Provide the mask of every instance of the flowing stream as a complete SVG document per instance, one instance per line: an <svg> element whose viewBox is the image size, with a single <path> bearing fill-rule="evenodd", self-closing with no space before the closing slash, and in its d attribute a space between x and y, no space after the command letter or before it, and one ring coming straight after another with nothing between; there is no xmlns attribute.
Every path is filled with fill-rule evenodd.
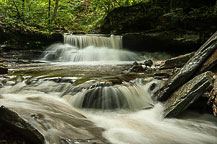
<svg viewBox="0 0 217 144"><path fill-rule="evenodd" d="M6 77L1 77L0 80L4 85L0 90L0 104L12 109L17 112L32 125L38 129L44 136L47 144L55 143L59 144L100 143L129 144L190 144L194 143L201 144L215 144L217 141L217 119L207 114L203 114L187 111L177 119L177 118L168 119L163 117L163 112L164 108L162 104L152 100L153 93L163 86L163 80L157 80L151 77L143 78L129 79L122 74L122 70L125 66L125 62L131 63L135 60L141 60L138 54L124 50L120 46L121 37L115 36L107 37L91 36L83 36L65 35L65 44L56 44L49 47L43 55L41 59L49 62L42 64L23 65L17 68L11 69L12 74ZM81 61L97 61L101 62L93 65L86 64L82 65ZM105 63L113 60L117 61L113 65ZM63 65L63 62L74 62Z"/></svg>

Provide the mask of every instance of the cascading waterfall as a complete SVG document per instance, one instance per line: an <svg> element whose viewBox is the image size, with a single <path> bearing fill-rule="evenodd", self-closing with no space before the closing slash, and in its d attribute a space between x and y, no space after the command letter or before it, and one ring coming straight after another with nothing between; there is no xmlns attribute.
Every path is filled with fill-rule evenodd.
<svg viewBox="0 0 217 144"><path fill-rule="evenodd" d="M89 108L105 110L118 109L122 109L135 110L149 108L153 106L153 102L151 98L151 92L149 91L148 90L150 86L153 82L148 84L145 85L147 86L143 86L133 83L127 83L115 85L111 85L113 84L108 82L107 83L101 82L103 83L99 83L95 84L89 88L83 90L72 97L70 96L66 96L67 101L71 103L74 106L78 108Z"/></svg>
<svg viewBox="0 0 217 144"><path fill-rule="evenodd" d="M101 35L87 34L89 35L80 35L64 34L64 42L65 44L69 44L81 49L81 48L85 48L89 46L99 47L103 47L117 49L122 49L122 36L118 36L112 35L109 37L108 37Z"/></svg>
<svg viewBox="0 0 217 144"><path fill-rule="evenodd" d="M180 144L190 144L194 143L201 144L215 144L217 140L217 130L216 119L208 116L191 113L181 119L163 119L163 106L157 102L152 108L142 110L154 104L150 98L151 95L158 87L153 88L153 84L158 85L158 81L151 81L143 85L141 84L140 80L124 84L113 85L110 83L98 84L94 84L95 82L89 82L76 86L73 85L64 81L59 83L45 80L27 84L24 81L13 86L6 86L0 89L0 103L17 111L46 137L46 143L51 144L51 143L64 144L68 141L72 141L72 143L77 143L81 142L88 143L98 143L92 139L98 136L92 136L90 132L93 131L93 125L84 118L86 116L98 126L104 128L103 136L113 144L124 144L128 143L133 144L171 144L175 143ZM103 111L97 110L97 111L85 109L75 109L72 105L87 108L89 103L82 104L87 96L91 98L89 102L95 100L102 95L104 103L103 105L102 99L95 103L96 107L92 104L90 108L114 108L113 106L109 107L110 100L106 101L107 99L114 98L112 102L121 104L127 102L128 106L127 107L119 105L121 109L127 108L123 111ZM90 127L89 132L84 131ZM78 137L81 139L73 139ZM130 110L136 110L134 112Z"/></svg>
<svg viewBox="0 0 217 144"><path fill-rule="evenodd" d="M78 35L64 34L64 44L58 43L60 44L54 44L48 47L46 51L42 54L42 60L50 61L69 62L78 62L99 61L136 61L143 60L141 56L135 53L128 51L122 49L122 37L120 36L111 35L110 37L107 37L99 35Z"/></svg>

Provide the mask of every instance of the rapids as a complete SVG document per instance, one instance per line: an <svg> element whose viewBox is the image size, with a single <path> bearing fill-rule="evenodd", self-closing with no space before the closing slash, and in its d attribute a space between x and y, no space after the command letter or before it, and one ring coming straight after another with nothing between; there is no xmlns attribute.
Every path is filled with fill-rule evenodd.
<svg viewBox="0 0 217 144"><path fill-rule="evenodd" d="M63 144L64 139L73 142L83 143L93 142L106 143L103 139L97 140L96 137L99 138L101 130L97 128L98 127L102 127L106 130L101 133L109 142L116 144L171 144L175 143L182 144L186 144L197 143L202 144L206 143L211 144L215 144L217 140L217 126L216 122L217 119L210 116L190 112L177 119L163 119L163 106L159 103L153 103L150 98L152 94L149 88L153 80L144 85L140 85L144 91L143 95L137 96L136 91L131 91L129 96L127 93L132 88L126 89L128 88L123 89L123 97L133 96L130 100L133 105L132 109L122 107L122 108L103 111L103 108L96 109L84 107L84 110L82 107L76 108L81 101L81 98L75 96L77 93L89 90L81 84L80 89L70 83L64 82L57 83L52 81L37 81L39 82L27 85L25 82L20 82L13 86L5 86L0 89L0 104L13 109L17 112L42 133L46 138L46 143L58 143ZM94 134L90 127L93 127L92 121L97 127L94 129L99 132ZM142 107L137 107L140 102L144 102ZM150 104L155 106L153 107L146 107ZM75 138L79 138L81 140L76 140ZM117 89L115 87L109 86L112 88ZM75 99L69 100L70 97ZM135 82L134 85L138 85Z"/></svg>
<svg viewBox="0 0 217 144"><path fill-rule="evenodd" d="M156 80L152 77L144 78L135 78L128 75L124 75L123 71L129 69L129 64L136 60L143 60L146 56L142 57L135 53L123 49L120 35L108 37L91 35L79 36L64 34L64 44L55 44L50 46L42 55L41 60L48 62L46 63L20 65L9 70L11 75L0 77L0 81L3 85L0 89L0 104L15 111L24 119L33 126L44 136L46 144L63 144L96 143L131 144L190 144L194 143L201 144L216 144L217 140L217 119L207 114L202 114L188 111L178 118L163 118L163 113L164 109L163 104L152 100L153 93L163 86L164 80Z"/></svg>

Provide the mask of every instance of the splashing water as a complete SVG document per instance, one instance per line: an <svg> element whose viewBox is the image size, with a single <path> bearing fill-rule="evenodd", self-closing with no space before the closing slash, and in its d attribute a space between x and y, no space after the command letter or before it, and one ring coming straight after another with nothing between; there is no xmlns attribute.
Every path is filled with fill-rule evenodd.
<svg viewBox="0 0 217 144"><path fill-rule="evenodd" d="M52 44L43 54L43 60L52 61L71 62L91 61L133 61L142 60L142 57L138 55L135 53L123 50L111 49L104 47L98 48L93 46L89 46L83 49L79 49L75 47L68 44Z"/></svg>
<svg viewBox="0 0 217 144"><path fill-rule="evenodd" d="M94 86L93 88L84 89L80 92L78 92L75 96L71 97L66 97L67 101L71 103L72 103L73 106L80 108L91 108L104 110L119 109L123 109L136 110L145 108L149 108L153 106L153 102L151 98L151 96L147 89L148 89L151 84L148 84L144 87L140 85L131 83L120 84L118 85L113 85L109 83L104 83L100 84L99 82L98 86Z"/></svg>
<svg viewBox="0 0 217 144"><path fill-rule="evenodd" d="M14 86L6 86L0 89L1 94L0 99L0 104L14 109L18 112L41 132L46 136L46 143L63 143L59 140L63 138L74 140L73 138L85 139L87 143L89 138L95 138L89 133L85 131L89 129L85 127L93 128L93 125L86 120L82 113L86 116L98 126L104 128L103 136L114 144L174 144L172 143L181 144L190 144L194 143L201 144L215 144L217 140L217 129L216 118L212 118L206 115L191 113L186 116L182 119L163 119L163 113L164 107L160 104L155 104L154 108L145 110L131 111L126 110L109 112L107 111L94 111L76 109L72 107L70 101L64 97L68 95L74 96L69 92L72 86L70 83L58 83L45 81L34 85L27 85L24 83L19 83ZM152 83L147 83L149 84L144 86L147 87L143 96L145 97L147 103L150 103L150 96L149 87ZM136 104L137 98L141 101L140 97L135 96L132 91L128 96L132 96L131 102ZM123 89L122 92L127 93L128 89ZM89 90L87 89L82 91L82 93Z"/></svg>
<svg viewBox="0 0 217 144"><path fill-rule="evenodd" d="M149 110L142 110L134 113L120 112L121 113L116 112L110 113L94 112L90 112L86 111L86 115L88 115L88 118L93 121L96 125L105 129L103 136L107 139L114 144L191 144L195 143L200 144L215 144L217 140L217 128L216 119L212 118L212 116L195 114L190 113L186 114L193 118L185 119L163 119L163 107L159 102L155 107Z"/></svg>

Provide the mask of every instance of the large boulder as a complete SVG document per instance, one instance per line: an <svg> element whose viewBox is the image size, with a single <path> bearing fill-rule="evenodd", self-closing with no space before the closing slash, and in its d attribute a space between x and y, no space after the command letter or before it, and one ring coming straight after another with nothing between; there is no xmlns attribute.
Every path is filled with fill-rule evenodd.
<svg viewBox="0 0 217 144"><path fill-rule="evenodd" d="M6 125L11 128L18 133L20 133L29 143L36 144L44 144L45 142L45 140L42 134L35 128L22 118L15 112L3 106L1 106L0 109L0 115L1 115L0 119L0 123L4 125Z"/></svg>
<svg viewBox="0 0 217 144"><path fill-rule="evenodd" d="M191 80L186 83L181 87L173 93L172 93L170 97L164 104L165 108L164 115L166 117L175 117L186 109L193 103L202 95L207 91L210 91L208 90L212 89L212 83L214 79L214 75L212 72L208 71L209 72L206 72L197 76Z"/></svg>
<svg viewBox="0 0 217 144"><path fill-rule="evenodd" d="M62 101L56 100L54 98L43 96L44 97L26 96L21 95L18 99L14 100L12 99L8 99L3 96L0 100L0 105L5 105L0 108L0 125L6 126L6 128L14 130L14 132L19 134L29 143L35 144L50 143L62 144L71 143L98 143L100 144L109 143L106 139L102 137L103 129L95 126L94 123L89 120L83 115L75 110L72 106Z"/></svg>

